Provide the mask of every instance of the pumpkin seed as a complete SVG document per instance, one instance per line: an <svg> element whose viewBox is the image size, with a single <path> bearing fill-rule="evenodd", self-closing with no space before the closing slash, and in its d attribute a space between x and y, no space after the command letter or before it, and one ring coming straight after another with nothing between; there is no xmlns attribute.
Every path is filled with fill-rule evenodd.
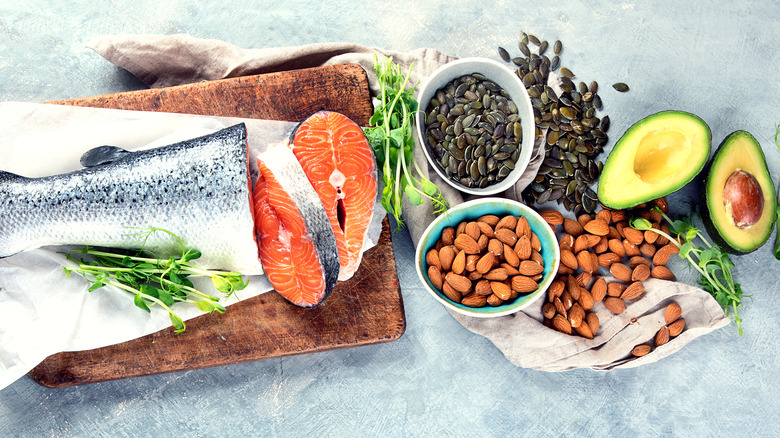
<svg viewBox="0 0 780 438"><path fill-rule="evenodd" d="M627 84L620 82L613 84L613 87L616 91L621 92L625 92L629 90L629 88Z"/></svg>
<svg viewBox="0 0 780 438"><path fill-rule="evenodd" d="M560 55L561 52L563 47L561 42L560 40L556 40L553 46L553 51L555 55Z"/></svg>
<svg viewBox="0 0 780 438"><path fill-rule="evenodd" d="M510 56L507 50L502 47L498 47L498 51L499 55L505 62L509 62L510 60Z"/></svg>
<svg viewBox="0 0 780 438"><path fill-rule="evenodd" d="M566 78L570 78L569 79L576 77L575 76L572 71L565 67L561 67L560 70L560 74Z"/></svg>

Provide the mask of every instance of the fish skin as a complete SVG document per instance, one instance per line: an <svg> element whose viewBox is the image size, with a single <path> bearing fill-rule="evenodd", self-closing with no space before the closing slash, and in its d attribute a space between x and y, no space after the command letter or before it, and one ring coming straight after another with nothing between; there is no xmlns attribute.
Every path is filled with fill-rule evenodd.
<svg viewBox="0 0 780 438"><path fill-rule="evenodd" d="M48 245L84 245L123 248L139 248L138 232L149 227L163 228L177 234L188 247L200 250L203 256L195 262L203 268L233 270L249 275L263 273L257 253L248 169L248 155L245 124L238 124L205 136L158 148L123 154L109 162L68 173L38 178L27 178L0 170L0 257L6 257L26 250ZM165 233L153 233L145 242L145 249L160 256L173 255L181 250L173 239Z"/></svg>
<svg viewBox="0 0 780 438"><path fill-rule="evenodd" d="M259 177L254 190L254 199L259 251L269 282L284 298L296 305L309 308L319 305L330 295L338 279L340 267L337 243L327 215L320 199L307 179L303 169L290 149L284 143L271 147L258 157Z"/></svg>

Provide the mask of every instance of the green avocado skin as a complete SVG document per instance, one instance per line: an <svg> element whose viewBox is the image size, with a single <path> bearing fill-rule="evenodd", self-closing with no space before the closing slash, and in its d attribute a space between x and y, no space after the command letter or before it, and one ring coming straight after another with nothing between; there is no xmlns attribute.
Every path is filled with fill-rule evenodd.
<svg viewBox="0 0 780 438"><path fill-rule="evenodd" d="M700 212L705 228L713 242L730 254L739 255L750 253L758 249L769 239L777 219L776 215L777 205L776 195L761 146L753 136L746 131L739 130L731 133L721 142L712 158L705 169L706 178L704 188L705 188L701 195L701 205ZM714 171L718 171L719 156L730 142L739 136L747 136L753 146L757 148L762 160L762 166L761 171L765 172L770 184L762 184L762 180L757 178L762 190L771 192L772 205L764 205L764 210L773 216L763 236L756 245L739 247L738 245L729 243L723 236L729 230L720 230L713 221L711 215L709 181ZM726 166L726 171L734 170Z"/></svg>
<svg viewBox="0 0 780 438"><path fill-rule="evenodd" d="M677 110L667 110L649 115L638 121L628 128L618 141L613 149L621 147L623 141L627 136L635 131L645 129L645 126L651 123L656 119L660 117L677 116L693 120L699 123L706 135L706 153L700 162L694 163L695 171L690 174L688 178L680 178L678 182L667 190L642 193L637 194L631 199L606 199L601 182L599 185L598 190L599 201L605 206L614 209L625 209L635 207L644 203L666 196L679 190L696 178L705 167L710 152L711 136L711 131L708 124L702 119L696 115L685 111ZM600 178L600 182L606 177L610 176L611 168L619 166L614 157L614 154L610 154L604 164L604 170Z"/></svg>

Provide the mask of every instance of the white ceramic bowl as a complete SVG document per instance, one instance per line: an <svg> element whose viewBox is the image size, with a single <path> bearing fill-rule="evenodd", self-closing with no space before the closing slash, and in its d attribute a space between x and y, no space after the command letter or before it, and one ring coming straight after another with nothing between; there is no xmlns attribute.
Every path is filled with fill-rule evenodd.
<svg viewBox="0 0 780 438"><path fill-rule="evenodd" d="M486 197L466 202L451 208L444 214L436 218L423 233L417 247L415 257L415 266L418 275L424 285L434 298L447 308L462 314L475 317L499 317L517 312L537 302L540 297L544 297L558 270L560 259L560 251L556 237L551 228L539 214L524 204L504 198ZM544 260L543 278L538 281L539 287L536 291L521 296L509 303L494 307L489 306L478 308L468 307L450 300L431 283L427 271L426 255L429 250L435 247L442 234L442 230L447 227L456 227L462 220L472 220L487 214L494 214L500 217L509 214L526 217L531 229L539 238L542 245L541 254Z"/></svg>
<svg viewBox="0 0 780 438"><path fill-rule="evenodd" d="M422 146L430 164L441 178L453 187L463 192L475 195L489 195L502 192L514 185L526 169L531 157L535 134L535 128L534 117L530 99L522 81L512 69L501 63L485 58L472 57L459 59L446 64L437 69L426 79L421 88L418 97L420 110L424 112L439 88L444 87L450 82L459 77L475 73L480 73L506 90L510 97L517 107L523 131L520 154L515 164L515 168L506 178L499 182L483 188L470 188L448 177L434 157L425 135L425 116L421 114L416 120L416 130L419 142Z"/></svg>

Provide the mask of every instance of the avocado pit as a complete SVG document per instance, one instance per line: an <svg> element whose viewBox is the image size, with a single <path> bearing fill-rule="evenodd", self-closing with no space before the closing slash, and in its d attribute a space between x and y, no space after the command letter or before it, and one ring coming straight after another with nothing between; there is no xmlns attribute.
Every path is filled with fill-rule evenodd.
<svg viewBox="0 0 780 438"><path fill-rule="evenodd" d="M764 202L763 192L761 187L756 178L751 174L741 169L738 169L727 178L723 191L723 202L727 216L736 228L743 229L751 227L757 223L761 217L763 212Z"/></svg>

